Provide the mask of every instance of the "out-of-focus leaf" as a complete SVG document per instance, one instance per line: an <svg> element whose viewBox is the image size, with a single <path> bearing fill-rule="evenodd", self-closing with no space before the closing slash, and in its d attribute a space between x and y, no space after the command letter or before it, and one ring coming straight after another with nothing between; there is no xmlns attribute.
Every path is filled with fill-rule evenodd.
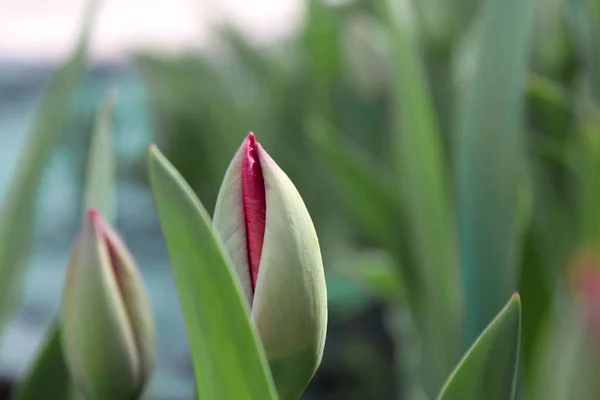
<svg viewBox="0 0 600 400"><path fill-rule="evenodd" d="M227 400L231 399L264 400L277 398L262 346L257 333L249 318L249 313L241 289L221 240L213 230L207 213L183 178L162 154L155 148L151 148L149 158L149 167L152 190L177 285L191 348L196 378L198 399Z"/></svg>
<svg viewBox="0 0 600 400"><path fill-rule="evenodd" d="M533 0L534 8L534 13L532 43L533 63L536 70L546 75L559 78L565 73L568 66L571 62L572 53L571 40L569 33L567 17L568 17L567 9L568 1L562 0Z"/></svg>
<svg viewBox="0 0 600 400"><path fill-rule="evenodd" d="M600 55L598 48L600 41L600 6L596 0L568 1L571 22L572 36L579 60L582 65L583 84L581 88L587 100L600 101Z"/></svg>
<svg viewBox="0 0 600 400"><path fill-rule="evenodd" d="M528 316L522 321L522 338L521 355L523 370L525 374L529 373L533 360L533 352L543 328L543 324L550 310L552 296L551 285L553 275L551 269L545 262L546 258L541 252L540 239L535 234L535 229L530 227L525 238L521 271L519 282L519 292L523 299L523 313Z"/></svg>
<svg viewBox="0 0 600 400"><path fill-rule="evenodd" d="M400 198L395 192L391 174L376 163L356 145L349 141L344 141L335 134L325 119L316 117L309 121L307 129L317 148L326 159L330 166L342 191L343 199L362 228L374 242L384 247L394 254L401 254L401 250L404 226L401 207ZM414 279L415 271L406 271L407 279ZM411 286L417 283L413 280L409 280Z"/></svg>
<svg viewBox="0 0 600 400"><path fill-rule="evenodd" d="M361 92L373 95L384 89L388 82L389 72L389 40L378 19L372 16L360 14L345 22L341 42L344 59L344 67L347 72L349 84L356 86Z"/></svg>
<svg viewBox="0 0 600 400"><path fill-rule="evenodd" d="M457 15L455 3L442 0L420 0L414 2L416 14L418 16L421 36L424 40L423 45L438 51L443 49L451 44L457 29Z"/></svg>
<svg viewBox="0 0 600 400"><path fill-rule="evenodd" d="M19 384L16 392L12 400L63 399L75 400L84 398L72 382L63 356L60 338L59 322L55 321L50 328L47 334L47 339L42 345L38 356L34 361L29 372ZM84 204L86 209L95 208L106 217L107 221L112 222L114 216L112 200L112 195L114 191L114 153L111 138L110 140L111 130L112 114L114 106L114 96L110 95L106 99L97 113L96 124L92 139L89 159L86 173Z"/></svg>
<svg viewBox="0 0 600 400"><path fill-rule="evenodd" d="M353 282L366 293L379 299L397 303L401 303L405 301L407 288L394 259L386 252L379 250L363 250L358 252L354 251L349 251L347 256L340 260L331 267L346 277Z"/></svg>
<svg viewBox="0 0 600 400"><path fill-rule="evenodd" d="M90 1L81 34L76 48L67 61L54 74L39 103L36 115L28 134L22 151L6 194L0 206L0 332L1 332L20 297L23 272L33 243L34 219L36 198L44 170L61 139L65 121L73 94L85 72L88 43L97 1Z"/></svg>
<svg viewBox="0 0 600 400"><path fill-rule="evenodd" d="M564 187L556 183L548 161L535 156L530 163L535 191L531 224L525 237L519 282L519 291L523 300L523 312L527 317L523 322L521 360L523 381L527 383L535 372L540 338L544 335L548 318L553 316L552 306L557 299L557 285L562 277L566 261L578 236L578 221L573 217L571 203L564 198ZM560 165L563 172L566 165L563 149L556 160L551 161Z"/></svg>
<svg viewBox="0 0 600 400"><path fill-rule="evenodd" d="M459 22L464 26L468 26L470 22L474 19L477 13L481 7L480 6L483 2L480 0L458 0L456 3L458 11L457 10L457 17L461 18Z"/></svg>
<svg viewBox="0 0 600 400"><path fill-rule="evenodd" d="M339 70L341 66L341 41L339 16L336 12L335 7L320 0L307 0L307 21L303 34L309 62L310 62L310 69L314 75L314 79L318 83L316 87L316 100L325 100L329 98L329 92L332 88L339 74ZM322 104L322 106L330 106L330 104Z"/></svg>
<svg viewBox="0 0 600 400"><path fill-rule="evenodd" d="M528 96L540 104L541 107L546 107L554 111L563 111L568 109L568 100L567 95L562 87L560 87L557 83L536 74L528 74L525 88Z"/></svg>
<svg viewBox="0 0 600 400"><path fill-rule="evenodd" d="M597 382L598 370L595 350L589 336L589 331L581 304L563 298L565 304L560 307L555 317L548 320L545 326L544 335L540 337L535 358L535 364L536 369L530 381L531 385L525 398L535 400L560 400L583 399L595 399L599 390Z"/></svg>
<svg viewBox="0 0 600 400"><path fill-rule="evenodd" d="M421 363L421 338L412 313L410 309L404 305L392 305L386 310L385 321L387 330L394 339L395 337L397 345L395 349L396 369L398 377L398 381L402 383L401 391L398 395L399 399L420 400L425 400L430 398L422 384L420 375L419 367Z"/></svg>
<svg viewBox="0 0 600 400"><path fill-rule="evenodd" d="M560 84L535 74L529 74L526 81L526 91L528 115L528 125L535 131L541 134L532 136L534 148L534 152L543 151L545 156L549 150L554 157L564 152L564 145L561 139L568 137L573 117L572 106L567 96L567 92ZM558 160L563 161L561 156L557 156Z"/></svg>
<svg viewBox="0 0 600 400"><path fill-rule="evenodd" d="M60 332L54 324L50 329L46 339L42 345L41 350L32 365L32 369L27 373L13 395L10 400L60 399L68 399L72 389L68 371L63 359L60 338Z"/></svg>
<svg viewBox="0 0 600 400"><path fill-rule="evenodd" d="M423 336L425 387L433 395L459 357L457 351L460 340L458 329L461 319L460 282L455 225L451 204L443 150L443 143L420 58L414 31L410 26L411 4L409 0L387 1L395 82L393 93L395 101L394 154L398 164L400 185L410 233L409 242L414 255L418 272L418 289L422 294L418 306L423 308L415 310L415 318Z"/></svg>
<svg viewBox="0 0 600 400"><path fill-rule="evenodd" d="M596 102L600 101L600 54L598 51L598 47L600 44L600 3L596 0L586 0L586 13L589 17L591 42L591 46L588 50L589 54L588 55L591 59L589 63L590 72L592 75L595 86Z"/></svg>
<svg viewBox="0 0 600 400"><path fill-rule="evenodd" d="M577 140L574 157L577 156L577 175L579 187L579 208L582 240L589 243L593 243L600 250L600 202L600 112L589 116L581 122L580 130Z"/></svg>
<svg viewBox="0 0 600 400"><path fill-rule="evenodd" d="M96 208L107 221L112 222L114 218L114 191L115 169L114 150L111 139L115 94L110 94L104 101L98 112L92 137L91 146L89 157L86 180L86 190L84 196L84 203L87 209L92 208Z"/></svg>
<svg viewBox="0 0 600 400"><path fill-rule="evenodd" d="M242 61L244 66L258 78L263 83L267 83L273 79L277 74L276 65L257 48L255 48L245 35L234 28L230 26L224 26L220 31L220 37L225 40L226 44L231 47L234 52L236 59Z"/></svg>
<svg viewBox="0 0 600 400"><path fill-rule="evenodd" d="M483 4L475 56L475 68L472 81L468 85L460 102L458 134L458 199L459 205L461 252L466 295L466 342L470 343L486 325L516 286L523 230L518 221L519 193L523 184L522 176L525 170L523 127L521 121L523 102L522 92L525 75L532 19L532 0L490 0Z"/></svg>
<svg viewBox="0 0 600 400"><path fill-rule="evenodd" d="M514 294L509 302L483 332L471 347L448 379L440 393L438 400L512 400L515 394L519 357L521 318L521 302L518 294Z"/></svg>
<svg viewBox="0 0 600 400"><path fill-rule="evenodd" d="M456 42L452 63L452 67L457 94L459 96L472 85L473 77L475 73L477 61L477 50L481 38L482 18L476 18L466 27L463 36ZM455 103L453 111L456 112L457 105Z"/></svg>

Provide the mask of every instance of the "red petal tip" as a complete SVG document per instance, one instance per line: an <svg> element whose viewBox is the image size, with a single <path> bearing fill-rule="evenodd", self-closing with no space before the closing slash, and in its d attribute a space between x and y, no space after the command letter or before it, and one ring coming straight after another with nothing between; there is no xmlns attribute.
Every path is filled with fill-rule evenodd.
<svg viewBox="0 0 600 400"><path fill-rule="evenodd" d="M89 217L91 220L95 220L100 217L100 215L97 209L93 208L89 208L87 212Z"/></svg>
<svg viewBox="0 0 600 400"><path fill-rule="evenodd" d="M253 146L256 142L255 134L253 132L249 132L248 136L247 134L247 138L252 144Z"/></svg>
<svg viewBox="0 0 600 400"><path fill-rule="evenodd" d="M512 296L515 297L520 297L519 293L516 291L514 291Z"/></svg>

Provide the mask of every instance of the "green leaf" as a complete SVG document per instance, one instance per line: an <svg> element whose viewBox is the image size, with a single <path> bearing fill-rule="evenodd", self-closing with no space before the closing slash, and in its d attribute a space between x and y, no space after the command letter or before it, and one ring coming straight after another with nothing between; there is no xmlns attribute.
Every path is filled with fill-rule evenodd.
<svg viewBox="0 0 600 400"><path fill-rule="evenodd" d="M395 84L393 88L395 107L394 147L403 199L404 210L410 230L409 243L419 273L417 290L423 295L415 314L415 319L423 337L424 365L424 385L427 391L436 391L460 355L456 350L461 339L458 330L461 318L459 257L457 251L455 222L451 203L442 139L425 74L419 54L415 31L412 26L411 0L387 1L387 13L391 37Z"/></svg>
<svg viewBox="0 0 600 400"><path fill-rule="evenodd" d="M521 321L521 303L519 295L515 293L504 308L483 332L468 351L446 382L437 400L510 400L514 398L517 377L519 356Z"/></svg>
<svg viewBox="0 0 600 400"><path fill-rule="evenodd" d="M42 398L55 399L77 399L83 397L72 383L61 348L59 322L55 321L49 330L46 341L42 345L38 356L31 365L29 373L22 379L12 400L33 400ZM112 197L114 181L113 147L110 138L110 123L114 106L114 95L107 97L97 114L96 124L91 145L90 158L87 170L87 176L85 192L85 208L96 207L108 221L112 222L113 209Z"/></svg>
<svg viewBox="0 0 600 400"><path fill-rule="evenodd" d="M230 260L218 235L213 231L209 215L179 173L154 146L150 149L149 160L150 181L155 202L173 269L190 343L196 378L198 398L216 400L243 399L264 400L277 398L272 379L258 335L249 318L249 311Z"/></svg>
<svg viewBox="0 0 600 400"><path fill-rule="evenodd" d="M68 399L71 391L71 386L69 378L69 373L64 362L61 345L60 332L54 324L50 329L38 355L30 370L25 376L15 392L11 397L11 400L30 400L46 398L47 399Z"/></svg>
<svg viewBox="0 0 600 400"><path fill-rule="evenodd" d="M44 171L55 149L60 144L65 121L73 94L84 74L86 67L86 59L88 44L96 1L91 1L88 6L86 17L78 45L68 60L54 75L49 85L44 92L37 109L37 113L29 132L23 149L14 172L5 197L0 205L0 333L18 302L22 285L23 270L27 263L33 240L36 197Z"/></svg>
<svg viewBox="0 0 600 400"><path fill-rule="evenodd" d="M106 97L97 114L95 125L92 137L89 162L87 167L86 186L84 197L85 209L96 208L107 221L112 223L114 218L114 190L115 170L114 149L112 144L111 133L115 97L114 93Z"/></svg>
<svg viewBox="0 0 600 400"><path fill-rule="evenodd" d="M466 293L466 343L471 342L492 317L505 300L516 288L523 230L519 220L519 211L525 173L523 126L521 118L524 103L523 88L526 76L526 65L532 21L532 0L490 0L483 4L475 50L474 69L472 79L463 91L464 95L459 104L458 147L458 187L461 251Z"/></svg>

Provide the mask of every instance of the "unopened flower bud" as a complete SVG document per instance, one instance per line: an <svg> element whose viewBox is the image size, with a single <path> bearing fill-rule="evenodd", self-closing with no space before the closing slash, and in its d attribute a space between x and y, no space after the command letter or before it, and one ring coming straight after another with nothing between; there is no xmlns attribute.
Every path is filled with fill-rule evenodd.
<svg viewBox="0 0 600 400"><path fill-rule="evenodd" d="M60 312L62 345L68 367L75 383L84 394L92 399L136 399L142 392L154 368L156 340L154 323L149 299L135 261L118 236L96 210L90 209L81 232L74 246L68 268Z"/></svg>
<svg viewBox="0 0 600 400"><path fill-rule="evenodd" d="M327 300L325 278L319 244L314 226L304 203L295 186L250 133L236 154L227 171L217 201L213 224L219 233L232 260L251 309L251 317L256 326L268 358L279 395L282 400L297 399L310 381L321 361L325 341L327 321Z"/></svg>

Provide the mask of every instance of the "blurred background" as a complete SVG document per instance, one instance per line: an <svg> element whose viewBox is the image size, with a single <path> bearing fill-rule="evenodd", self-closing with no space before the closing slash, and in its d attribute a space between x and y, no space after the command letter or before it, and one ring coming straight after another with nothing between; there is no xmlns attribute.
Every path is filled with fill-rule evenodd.
<svg viewBox="0 0 600 400"><path fill-rule="evenodd" d="M185 330L169 263L148 186L145 155L148 143L157 143L212 212L225 169L244 137L251 131L297 186L316 224L327 274L330 321L324 360L304 399L431 399L462 354L517 289L523 298L521 373L524 398L599 398L593 373L596 361L593 350L600 316L591 301L600 289L586 284L600 267L600 55L600 2L596 0L542 0L498 2L494 0L137 0L100 0L87 49L85 74L78 76L60 127L60 139L43 166L32 209L35 228L23 278L23 292L3 330L0 345L0 374L5 395L32 360L57 309L72 241L77 233L89 143L96 111L109 90L117 91L112 131L117 154L117 228L139 262L156 312L159 342L158 367L151 383L152 399L192 399L194 383ZM83 0L0 0L0 199L8 199L23 158L27 135L40 113L43 91L79 42L86 4ZM577 396L565 388L587 388Z"/></svg>

